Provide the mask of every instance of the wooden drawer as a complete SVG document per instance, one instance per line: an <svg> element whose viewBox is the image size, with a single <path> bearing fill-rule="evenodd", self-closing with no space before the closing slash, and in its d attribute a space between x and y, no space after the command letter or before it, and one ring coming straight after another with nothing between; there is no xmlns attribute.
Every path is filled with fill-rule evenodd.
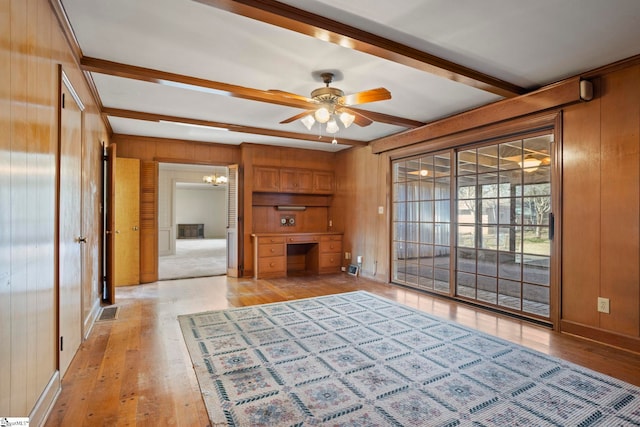
<svg viewBox="0 0 640 427"><path fill-rule="evenodd" d="M327 241L342 241L342 235L323 235L320 237L320 241L324 242Z"/></svg>
<svg viewBox="0 0 640 427"><path fill-rule="evenodd" d="M312 243L319 242L320 238L320 236L316 235L294 235L292 236L288 236L286 241L289 243Z"/></svg>
<svg viewBox="0 0 640 427"><path fill-rule="evenodd" d="M261 244L285 243L285 237L283 236L266 236L264 237L260 237L259 242Z"/></svg>
<svg viewBox="0 0 640 427"><path fill-rule="evenodd" d="M259 264L259 268L260 276L270 273L278 272L283 274L286 270L286 257L282 256L277 257L271 257L259 258L258 262Z"/></svg>
<svg viewBox="0 0 640 427"><path fill-rule="evenodd" d="M341 253L342 251L342 242L340 241L324 241L320 243L320 252L323 253Z"/></svg>
<svg viewBox="0 0 640 427"><path fill-rule="evenodd" d="M326 254L319 254L319 269L321 270L329 268L336 268L338 271L341 264L341 253L328 253Z"/></svg>
<svg viewBox="0 0 640 427"><path fill-rule="evenodd" d="M284 247L285 249L285 245L281 243L274 244L260 244L258 250L258 257L260 258L277 256L281 256L285 254Z"/></svg>

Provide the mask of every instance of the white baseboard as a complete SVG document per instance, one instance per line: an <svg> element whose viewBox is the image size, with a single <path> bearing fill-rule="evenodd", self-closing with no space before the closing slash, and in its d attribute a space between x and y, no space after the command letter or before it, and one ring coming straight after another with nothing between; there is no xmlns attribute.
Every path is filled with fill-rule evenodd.
<svg viewBox="0 0 640 427"><path fill-rule="evenodd" d="M59 371L56 370L31 411L29 417L30 425L39 426L43 426L47 419L61 391L61 380Z"/></svg>

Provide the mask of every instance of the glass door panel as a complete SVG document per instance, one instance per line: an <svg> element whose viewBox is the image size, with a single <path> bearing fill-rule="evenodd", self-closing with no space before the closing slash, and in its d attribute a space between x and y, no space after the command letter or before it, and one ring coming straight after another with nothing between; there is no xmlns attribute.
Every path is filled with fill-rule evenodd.
<svg viewBox="0 0 640 427"><path fill-rule="evenodd" d="M472 299L482 303L506 307L512 310L549 318L549 299L551 242L549 238L549 214L551 210L551 163L550 158L552 134L459 151L458 156L457 185L456 294L467 299Z"/></svg>
<svg viewBox="0 0 640 427"><path fill-rule="evenodd" d="M423 156L408 160L393 162L393 242L392 277L394 282L426 290L449 293L450 239L451 203L450 199L451 169L450 153Z"/></svg>

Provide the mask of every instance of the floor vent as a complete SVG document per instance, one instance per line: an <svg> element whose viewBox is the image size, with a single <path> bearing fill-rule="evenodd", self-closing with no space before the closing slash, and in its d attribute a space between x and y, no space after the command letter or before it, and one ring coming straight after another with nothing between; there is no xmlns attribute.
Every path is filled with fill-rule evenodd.
<svg viewBox="0 0 640 427"><path fill-rule="evenodd" d="M108 306L110 307L105 307L103 308L99 317L97 321L106 321L113 320L117 319L117 316L119 307L115 306Z"/></svg>

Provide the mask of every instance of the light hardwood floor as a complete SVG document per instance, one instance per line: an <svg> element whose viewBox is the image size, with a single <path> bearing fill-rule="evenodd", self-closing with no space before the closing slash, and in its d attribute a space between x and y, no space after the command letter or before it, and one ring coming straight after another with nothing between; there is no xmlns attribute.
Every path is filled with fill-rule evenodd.
<svg viewBox="0 0 640 427"><path fill-rule="evenodd" d="M186 348L176 318L181 314L282 301L357 290L364 290L548 354L559 357L640 386L640 355L616 349L575 337L555 333L549 329L473 307L393 285L388 285L342 274L338 275L269 280L233 279L225 276L169 281L117 289L116 304L119 308L118 320L97 322L75 357L63 380L63 389L45 426L210 426Z"/></svg>

